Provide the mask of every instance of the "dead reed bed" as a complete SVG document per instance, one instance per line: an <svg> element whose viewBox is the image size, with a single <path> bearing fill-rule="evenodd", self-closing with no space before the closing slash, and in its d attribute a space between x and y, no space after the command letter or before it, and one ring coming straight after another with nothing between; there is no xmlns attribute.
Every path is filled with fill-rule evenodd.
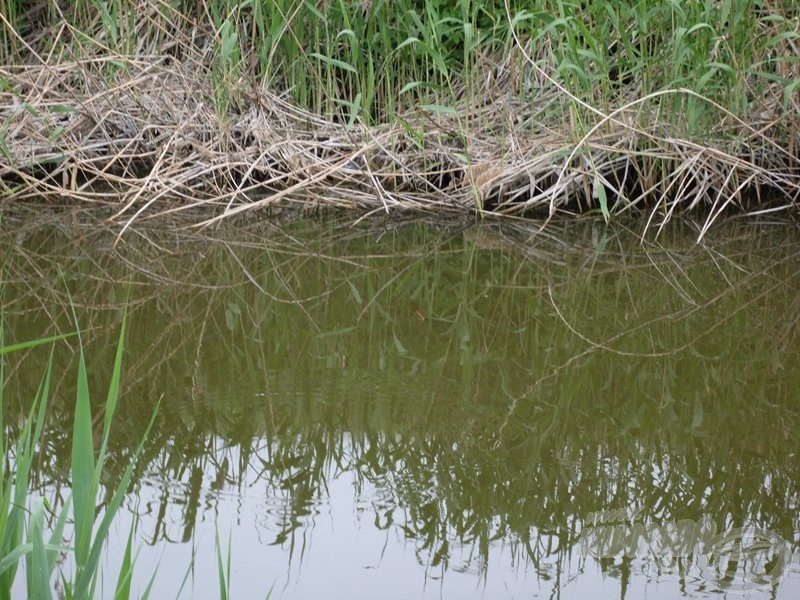
<svg viewBox="0 0 800 600"><path fill-rule="evenodd" d="M104 208L123 231L133 223L183 212L198 226L280 210L285 207L358 209L368 214L407 211L435 214L477 212L549 218L558 213L598 212L608 221L625 212L641 211L649 228L661 226L677 213L694 212L703 216L701 236L719 216L735 208L755 215L770 212L796 214L800 192L800 111L797 94L779 82L759 87L760 100L749 102L746 112L730 110L716 100L679 84L644 93L635 77L602 108L573 93L549 62L544 46L514 35L512 45L502 54L483 54L476 78L451 85L453 103L413 106L382 122L370 123L354 113L351 119L302 108L284 90L241 77L224 83L231 101L219 103L220 81L213 62L203 61L203 51L120 54L112 51L52 56L29 52L29 62L0 67L0 191L3 203L79 204ZM669 106L684 107L691 102L715 122L700 135L684 125L686 115L669 115ZM796 53L795 41L787 38L777 52Z"/></svg>

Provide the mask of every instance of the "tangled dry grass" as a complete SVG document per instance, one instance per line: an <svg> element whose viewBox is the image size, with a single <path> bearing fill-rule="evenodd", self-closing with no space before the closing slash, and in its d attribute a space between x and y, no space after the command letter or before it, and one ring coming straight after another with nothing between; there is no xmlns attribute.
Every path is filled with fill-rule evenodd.
<svg viewBox="0 0 800 600"><path fill-rule="evenodd" d="M706 228L733 205L752 213L795 211L800 195L800 111L795 97L787 114L782 88L770 89L755 113L740 117L686 89L671 89L630 100L614 109L598 110L573 97L522 49L523 77L515 76L510 62L488 66L478 95L483 103L467 102L453 109L419 109L383 126L339 122L302 110L277 93L238 81L234 109L220 115L210 72L193 61L181 61L169 56L131 58L110 56L2 67L0 184L3 201L102 206L124 230L133 222L178 213L189 214L194 225L207 225L232 217L280 207L363 209L368 213L407 210L437 214L485 210L504 215L547 216L596 210L608 219L633 209L646 213L649 227L665 223L677 212L702 210ZM702 140L691 138L658 117L660 103L678 96L691 96L719 115L718 135Z"/></svg>

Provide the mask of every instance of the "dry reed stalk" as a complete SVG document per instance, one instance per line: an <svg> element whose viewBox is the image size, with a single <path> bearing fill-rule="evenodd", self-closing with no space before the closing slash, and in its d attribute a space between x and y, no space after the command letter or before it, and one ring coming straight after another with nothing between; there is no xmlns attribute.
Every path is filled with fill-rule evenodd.
<svg viewBox="0 0 800 600"><path fill-rule="evenodd" d="M401 210L453 213L487 210L506 215L572 213L598 208L600 187L616 202L607 209L613 214L633 209L650 210L649 223L665 222L677 212L705 207L706 230L731 203L751 211L793 208L800 193L800 168L796 144L797 122L792 123L791 143L785 148L772 138L782 111L778 89L750 119L739 118L717 105L727 124L718 139L698 143L655 123L652 129L641 128L643 112L670 95L698 95L686 90L669 90L630 102L607 114L588 106L592 120L579 131L547 120L544 108L576 101L529 57L531 69L525 77L511 75L507 64L488 70L481 105L465 105L452 114L419 112L405 115L404 123L371 126L338 124L302 110L267 90L241 87L241 114L218 115L210 72L191 57L182 62L167 57L135 60L115 56L2 68L0 75L8 84L0 94L0 123L4 123L4 151L0 157L0 183L5 201L83 204L107 207L124 230L135 221L191 210L200 226L278 206L327 207L387 212ZM521 103L518 85L536 86L536 102ZM782 199L768 207L758 202L767 195Z"/></svg>

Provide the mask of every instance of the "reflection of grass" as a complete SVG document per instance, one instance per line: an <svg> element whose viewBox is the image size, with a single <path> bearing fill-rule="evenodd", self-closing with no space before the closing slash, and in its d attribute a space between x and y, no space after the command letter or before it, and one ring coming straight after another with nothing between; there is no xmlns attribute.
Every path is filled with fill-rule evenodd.
<svg viewBox="0 0 800 600"><path fill-rule="evenodd" d="M799 468L783 458L795 452L800 418L790 390L798 388L798 355L792 344L795 334L796 246L774 237L753 241L724 230L705 247L671 238L669 248L577 227L566 236L577 246L518 244L510 231L488 227L468 236L416 226L403 232L350 229L344 238L327 229L271 231L269 244L204 245L205 271L185 257L193 252L178 243L174 260L161 251L162 241L130 248L136 267L115 277L139 282L133 304L140 328L125 349L136 358L125 378L133 402L117 416L126 426L114 440L114 456L125 454L146 428L149 404L165 392L169 399L143 453L160 480L191 479L183 505L184 531L191 533L203 509L204 483L219 476L235 485L253 485L252 472L260 474L265 496L284 501L279 523L269 523L277 544L287 543L306 526L313 504L326 496L329 480L342 472L357 472L363 490L376 489L375 526L396 529L426 563L455 567L460 548L474 549L473 561L486 563L490 546L501 538L546 571L545 557L564 558L591 512L643 505L642 518L654 523L710 516L717 521L751 519L789 539ZM89 309L92 298L114 298L115 283L75 282L72 291L98 333L116 323L119 307ZM60 298L44 287L40 294L7 294L21 316L37 303L57 306ZM9 260L8 267L24 292L35 284L27 261ZM112 271L112 263L90 254L85 260L97 272ZM56 480L64 453L53 449L54 463L42 466ZM14 317L19 337L27 320Z"/></svg>
<svg viewBox="0 0 800 600"><path fill-rule="evenodd" d="M97 500L106 463L110 432L119 394L124 333L123 322L104 410L99 448L95 450L95 439L87 375L83 352L79 352L79 364L72 436L71 467L71 494L59 511L51 508L44 496L33 496L29 484L32 467L38 462L50 391L52 357L14 448L0 447L4 455L0 480L0 566L0 598L10 598L19 561L25 559L27 597L41 599L53 598L53 575L68 598L82 599L95 597L98 583L100 556L111 526L133 477L135 461L129 462L114 488L106 490L102 513L98 511ZM133 534L132 529L117 580L115 598L129 598L133 567L132 552ZM66 547L62 541L67 522L71 517L73 544ZM74 564L74 572L66 572L63 566L66 554ZM15 349L39 345L41 340L26 344L18 344ZM49 518L50 540L45 539L46 522ZM0 339L0 355L7 350ZM139 456L144 440L133 455ZM0 427L6 428L0 411ZM2 389L0 385L0 408L3 404ZM9 456L13 466L6 472Z"/></svg>

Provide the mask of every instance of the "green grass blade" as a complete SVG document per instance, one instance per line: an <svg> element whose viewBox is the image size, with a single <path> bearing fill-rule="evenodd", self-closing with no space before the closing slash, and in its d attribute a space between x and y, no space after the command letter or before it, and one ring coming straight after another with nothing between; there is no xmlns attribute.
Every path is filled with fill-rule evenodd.
<svg viewBox="0 0 800 600"><path fill-rule="evenodd" d="M24 509L27 501L31 463L33 459L33 449L37 445L41 432L51 375L52 353L46 373L37 393L17 443L15 463L13 493L10 485L4 489L0 502L2 513L0 520L0 532L2 536L0 551L4 555L13 555L15 549L21 545L26 515ZM0 572L0 597L5 598L10 597L10 592L16 573L16 562ZM38 414L38 421L34 418L34 414Z"/></svg>
<svg viewBox="0 0 800 600"><path fill-rule="evenodd" d="M71 495L66 498L63 506L56 519L52 529L49 547L57 548L63 537L63 533L70 514L70 509L72 505L72 497ZM49 552L49 565L50 573L54 571L60 550Z"/></svg>
<svg viewBox="0 0 800 600"><path fill-rule="evenodd" d="M325 63L330 65L352 73L357 74L356 68L352 65L341 60L337 59L315 52L314 52L309 55Z"/></svg>
<svg viewBox="0 0 800 600"><path fill-rule="evenodd" d="M100 473L105 456L109 437L112 420L116 409L119 393L122 368L122 361L126 327L126 317L123 316L117 347L111 381L109 386L106 403L104 425L101 447L99 454L96 476L99 483Z"/></svg>
<svg viewBox="0 0 800 600"><path fill-rule="evenodd" d="M102 519L97 529L95 537L90 549L88 558L83 572L79 574L75 584L75 598L81 598L88 594L96 574L104 541L108 534L111 524L119 509L130 484L136 464L136 460L141 454L145 442L154 423L158 410L158 405L156 407L147 428L134 453L134 459L128 465L112 497L107 506Z"/></svg>
<svg viewBox="0 0 800 600"><path fill-rule="evenodd" d="M135 519L131 525L122 564L120 570L117 580L117 585L114 596L115 600L128 600L130 597L131 582L133 569L132 552L133 539L136 526Z"/></svg>
<svg viewBox="0 0 800 600"><path fill-rule="evenodd" d="M44 379L41 385L35 402L34 407L38 407L37 415L31 443L32 443L31 451L39 443L44 425L48 403L50 383L52 374L53 351L52 348L45 373Z"/></svg>
<svg viewBox="0 0 800 600"><path fill-rule="evenodd" d="M605 188L598 174L596 175L593 181L593 195L598 201L602 215L606 223L609 223L610 219L610 214L607 196Z"/></svg>
<svg viewBox="0 0 800 600"><path fill-rule="evenodd" d="M152 590L152 586L155 580L155 573L154 573L144 591L140 597L140 600L147 600L150 596L150 594Z"/></svg>
<svg viewBox="0 0 800 600"><path fill-rule="evenodd" d="M6 346L0 345L0 356L8 353L31 348L42 345L65 339L75 335L73 331L72 333L63 334L19 343Z"/></svg>
<svg viewBox="0 0 800 600"><path fill-rule="evenodd" d="M146 600L150 595L153 586L155 581L156 576L158 572L158 566L156 569L153 574L152 574L144 591L140 597L140 600ZM180 594L179 592L178 596L179 598Z"/></svg>
<svg viewBox="0 0 800 600"><path fill-rule="evenodd" d="M178 590L176 594L176 598L180 597L188 581L190 576L194 570L196 562L196 548L193 543L191 557Z"/></svg>
<svg viewBox="0 0 800 600"><path fill-rule="evenodd" d="M76 402L73 428L72 467L73 511L75 526L75 557L79 578L88 560L95 514L96 488L93 483L95 469L92 430L92 420L87 373L83 351L81 346L79 361Z"/></svg>
<svg viewBox="0 0 800 600"><path fill-rule="evenodd" d="M227 578L226 576L227 588L226 592L229 599L230 597L231 573L232 553L232 532L233 531L229 530L228 544L227 551Z"/></svg>
<svg viewBox="0 0 800 600"><path fill-rule="evenodd" d="M0 558L0 574L3 574L10 569L17 566L19 560L23 558L27 554L33 550L33 544L29 543L21 544L15 547L12 551Z"/></svg>
<svg viewBox="0 0 800 600"><path fill-rule="evenodd" d="M29 597L44 600L48 600L52 598L50 582L50 571L48 567L48 559L44 541L44 499L40 497L33 501L31 509L28 537L33 549L27 556L27 589Z"/></svg>
<svg viewBox="0 0 800 600"><path fill-rule="evenodd" d="M220 544L218 524L215 524L215 541L217 561L218 570L219 596L220 600L228 600L229 596L229 579L226 575L226 570L223 564L222 548ZM229 542L228 561L228 567L227 572L229 576L230 570L230 544Z"/></svg>

